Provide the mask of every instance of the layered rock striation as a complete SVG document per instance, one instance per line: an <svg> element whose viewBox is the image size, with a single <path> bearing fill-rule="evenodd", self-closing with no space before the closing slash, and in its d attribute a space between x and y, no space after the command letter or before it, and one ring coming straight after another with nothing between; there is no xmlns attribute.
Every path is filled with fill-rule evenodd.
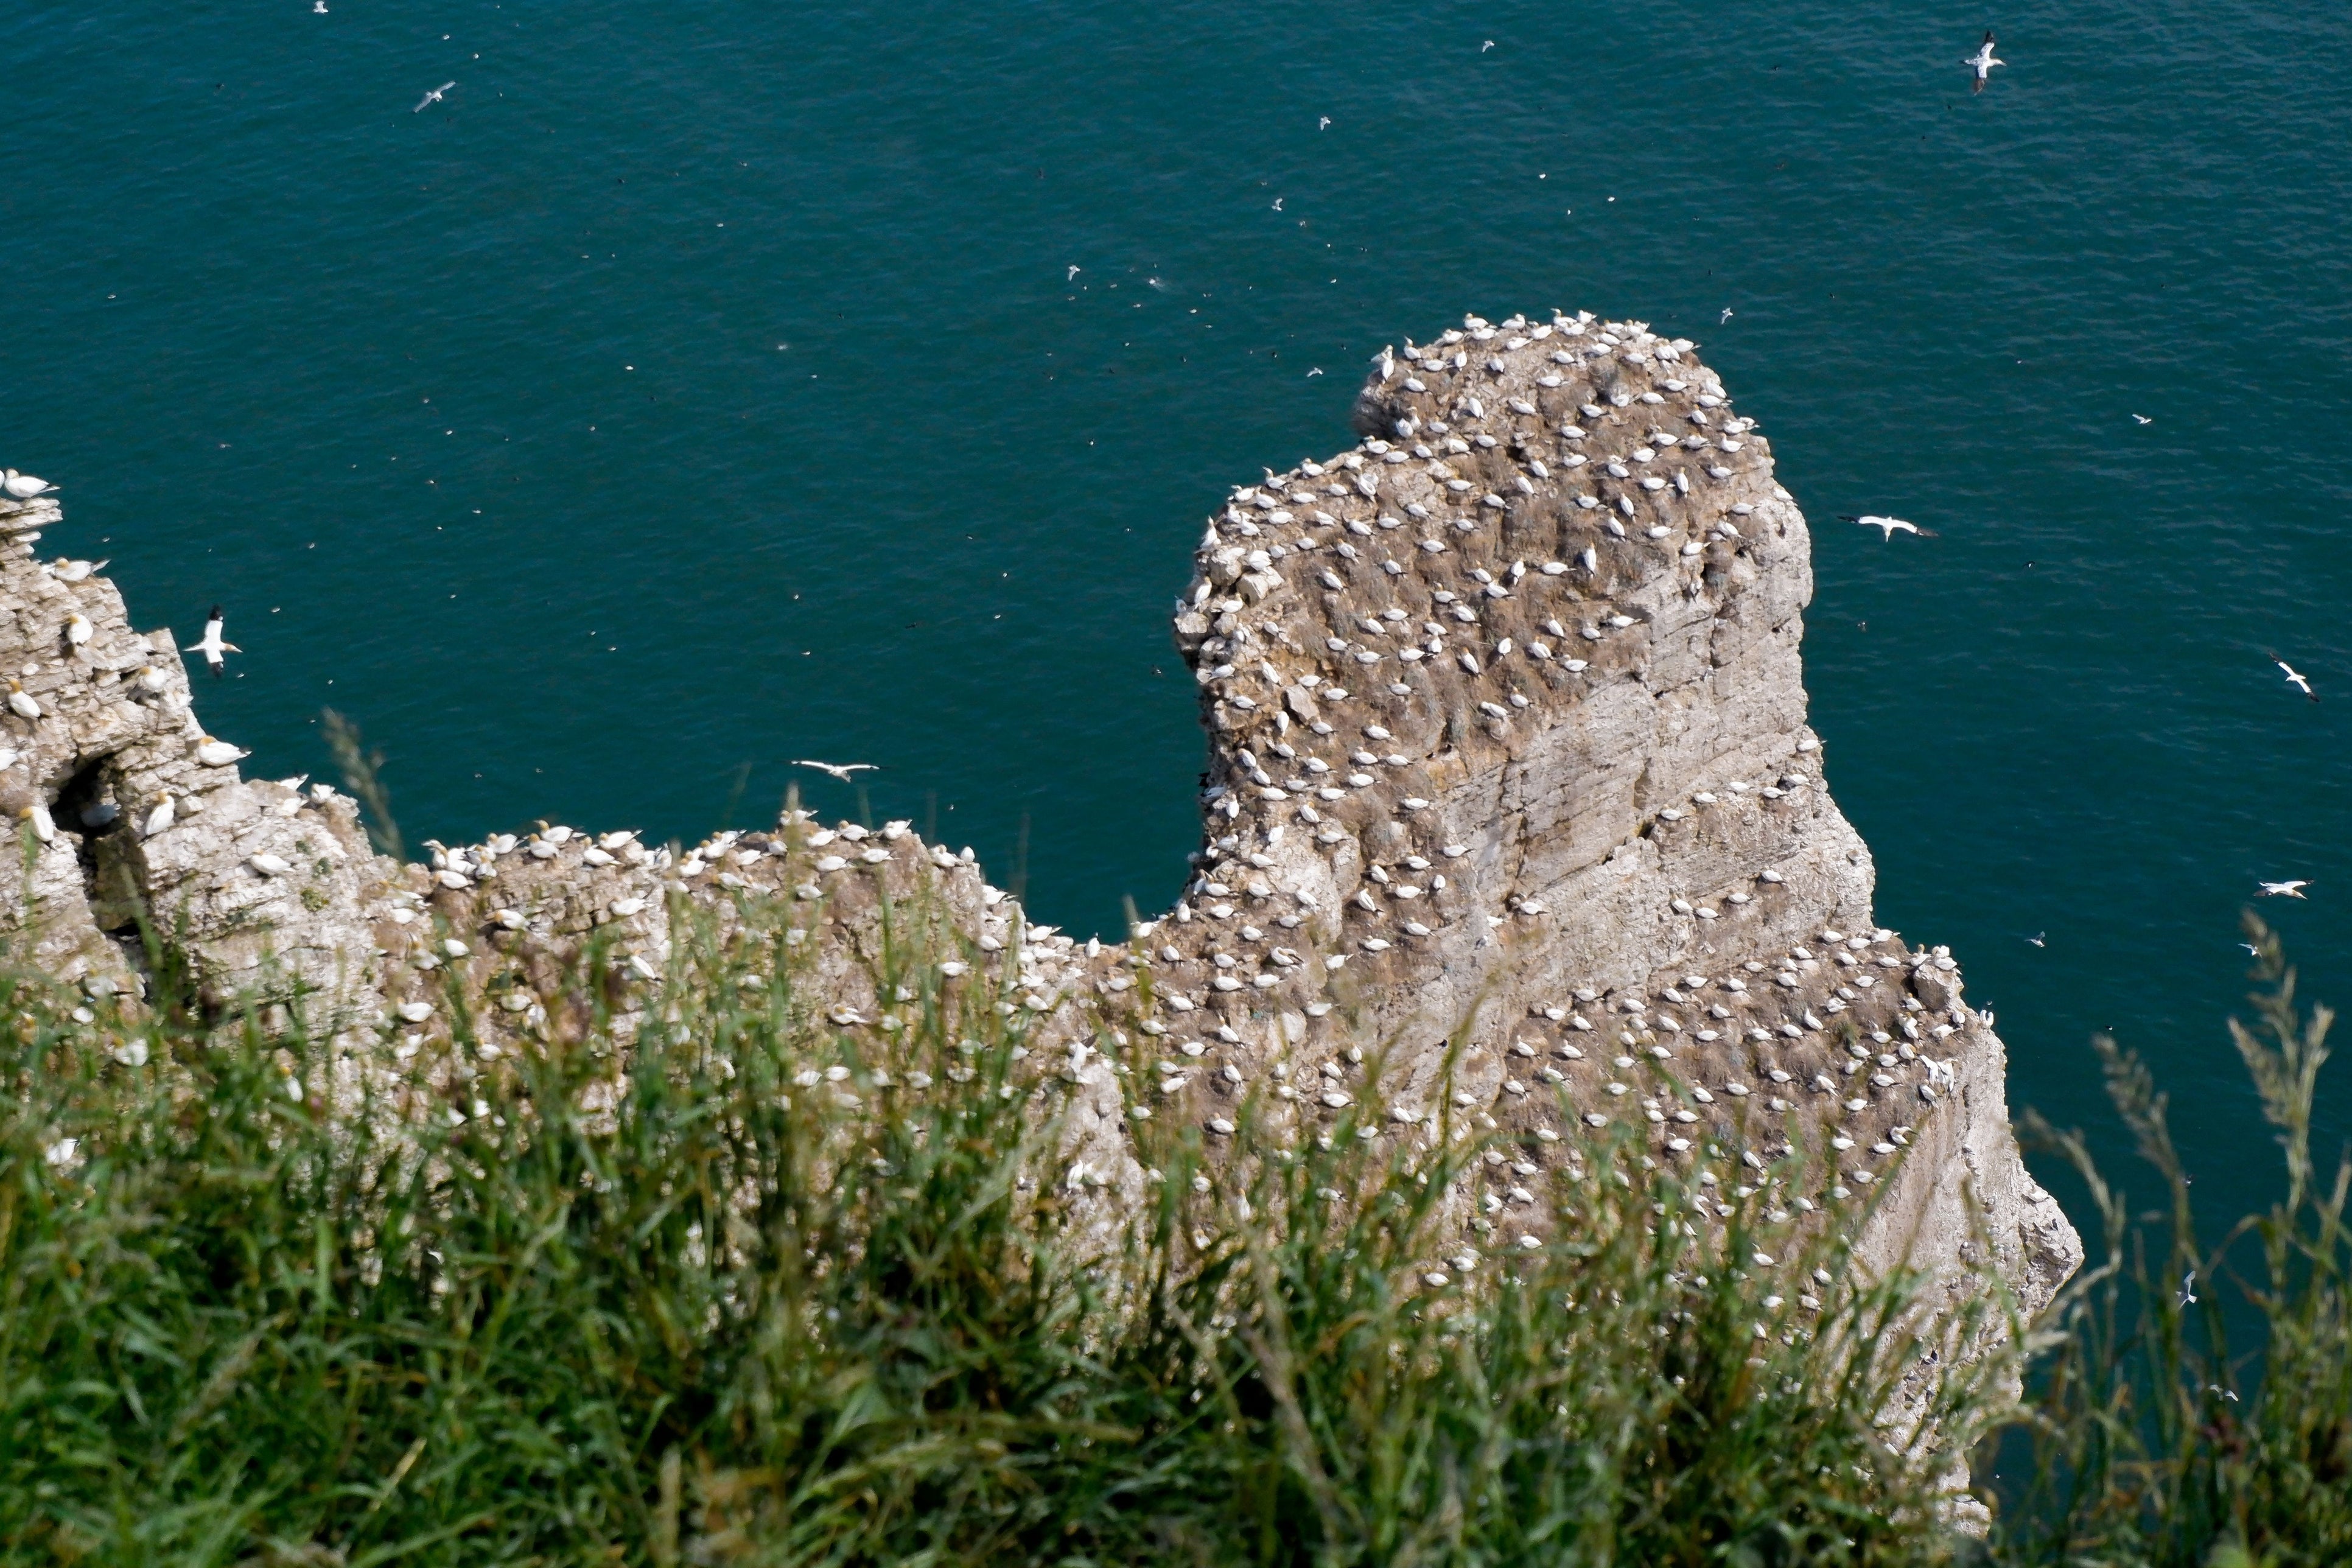
<svg viewBox="0 0 2352 1568"><path fill-rule="evenodd" d="M1139 1188L1138 1128L1191 1122L1213 1143L1326 1135L1339 1124L1414 1142L1479 1126L1517 1154L1489 1163L1462 1222L1488 1246L1539 1240L1534 1175L1573 1156L1577 1135L1618 1131L1727 1189L1758 1187L1798 1147L1827 1161L1812 1203L1876 1196L1865 1253L1923 1263L1961 1289L1961 1260L1987 1245L2030 1310L2080 1262L2080 1242L2021 1164L2005 1110L2003 1049L1943 948L1918 949L1874 921L1870 853L1829 796L1801 674L1801 616L1811 591L1806 521L1773 476L1769 445L1685 342L1587 317L1481 321L1384 356L1357 402L1352 448L1235 491L1206 527L1175 622L1213 742L1202 845L1176 907L1111 945L1034 928L971 862L894 824L874 831L789 813L772 832L719 835L691 849L543 826L405 865L371 852L352 802L325 784L244 780L235 750L204 734L170 634L133 632L113 586L79 562L40 563L28 540L60 519L52 499L0 508L24 548L0 552L11 696L0 788L29 846L25 881L0 910L39 965L102 998L136 993L159 951L187 968L208 1005L301 1005L345 1045L353 1070L434 1087L562 1026L563 976L591 940L608 946L624 985L661 976L682 920L728 923L763 893L812 954L827 1029L885 1030L898 1023L871 962L884 907L930 909L966 952L925 984L979 985L967 962L1000 965L1034 1059L1073 1080L1069 1170L1109 1204Z"/></svg>

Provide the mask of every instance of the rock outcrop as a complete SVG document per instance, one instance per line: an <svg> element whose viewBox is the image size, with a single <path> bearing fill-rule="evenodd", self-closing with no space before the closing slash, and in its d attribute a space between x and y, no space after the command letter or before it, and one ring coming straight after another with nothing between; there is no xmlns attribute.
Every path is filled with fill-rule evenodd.
<svg viewBox="0 0 2352 1568"><path fill-rule="evenodd" d="M1806 521L1773 477L1769 446L1691 351L1635 323L1509 319L1384 356L1356 405L1357 446L1237 491L1207 526L1175 623L1213 740L1203 843L1176 908L1111 945L1034 929L971 862L893 824L875 832L788 815L773 832L721 835L690 850L547 826L403 865L371 852L352 802L326 785L243 780L234 750L205 736L170 634L132 632L114 588L80 563L39 563L28 543L0 562L12 694L1 795L33 847L22 895L0 904L39 964L103 997L143 984L145 927L221 1008L255 998L312 1008L368 1065L425 1076L451 1057L450 997L478 1001L468 1033L520 1046L546 1028L562 968L593 933L642 981L659 975L679 919L728 920L742 893L774 894L814 945L835 1028L883 1030L898 1023L866 960L880 904L924 902L980 955L1007 953L1035 1055L1076 1081L1073 1181L1131 1192L1137 1123L1188 1118L1213 1142L1234 1137L1236 1103L1257 1097L1257 1137L1308 1136L1377 1102L1381 1136L1429 1140L1444 1116L1517 1142L1464 1218L1494 1245L1535 1239L1528 1175L1564 1154L1564 1116L1638 1135L1653 1157L1738 1189L1797 1144L1830 1160L1829 1202L1887 1182L1864 1250L1942 1269L1985 1243L2032 1310L2080 1262L2078 1239L2021 1163L2005 1111L2003 1049L1943 949L1916 949L1874 922L1870 853L1828 795L1801 679L1800 642L1811 581ZM20 538L59 519L47 499L0 510Z"/></svg>

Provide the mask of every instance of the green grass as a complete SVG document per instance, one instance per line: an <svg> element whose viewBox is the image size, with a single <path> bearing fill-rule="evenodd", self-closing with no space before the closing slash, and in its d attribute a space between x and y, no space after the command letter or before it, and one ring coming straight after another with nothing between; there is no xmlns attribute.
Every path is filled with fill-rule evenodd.
<svg viewBox="0 0 2352 1568"><path fill-rule="evenodd" d="M1969 1443L2019 1419L2074 1489L2010 1512L1996 1546L2019 1562L2198 1562L2227 1529L2262 1561L2306 1563L2340 1540L2347 1487L2325 1458L2344 1405L2342 1185L2304 1188L2263 1230L2274 1372L2217 1437L2163 1391L2206 1368L2162 1303L2107 1271L2070 1296L2036 1405L2021 1414L2001 1394L2006 1360L1958 1355L2002 1310L1990 1286L1978 1320L1919 1326L1911 1279L1864 1279L1847 1265L1843 1213L1795 1245L1763 1213L1809 1182L1799 1163L1735 1202L1617 1143L1552 1147L1538 1188L1558 1222L1543 1249L1462 1248L1448 1198L1469 1163L1516 1152L1466 1136L1423 1152L1340 1124L1328 1144L1237 1138L1259 1158L1213 1160L1171 1120L1139 1124L1152 1175L1131 1192L1073 1186L1059 1122L1063 1089L982 984L943 996L936 965L952 943L907 910L877 960L883 984L912 990L899 1031L835 1028L814 1007L782 910L748 902L739 923L688 929L635 1027L611 1010L625 989L592 950L550 1016L583 1019L523 1055L462 1062L433 1090L343 1090L330 1043L257 1022L200 1035L163 1010L85 1022L37 975L0 974L0 1562L34 1563L1916 1563L1975 1558L1939 1491ZM2249 1057L2306 1116L2315 1045ZM2118 1207L2116 1246L2142 1233Z"/></svg>

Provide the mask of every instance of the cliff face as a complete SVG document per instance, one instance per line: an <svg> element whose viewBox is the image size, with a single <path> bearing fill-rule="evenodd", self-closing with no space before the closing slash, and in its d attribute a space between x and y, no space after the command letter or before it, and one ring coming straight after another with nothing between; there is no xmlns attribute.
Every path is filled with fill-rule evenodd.
<svg viewBox="0 0 2352 1568"><path fill-rule="evenodd" d="M29 881L5 916L35 934L37 961L100 995L140 984L142 914L223 1005L264 985L308 992L364 1071L446 1081L451 980L515 1046L546 1031L562 966L601 929L640 978L659 974L676 919L730 920L740 891L770 891L793 903L840 1029L891 1026L866 964L879 901L921 895L980 953L1008 952L1037 1055L1081 1085L1071 1169L1113 1201L1139 1180L1129 1133L1139 1120L1189 1118L1225 1140L1239 1096L1265 1095L1264 1137L1310 1135L1364 1099L1387 1106L1384 1137L1433 1139L1440 1111L1515 1136L1524 1166L1560 1160L1563 1115L1631 1128L1653 1153L1742 1185L1794 1142L1833 1156L1837 1196L1890 1180L1867 1250L1948 1265L1982 1237L2032 1309L2080 1262L2080 1242L2021 1163L2006 1115L2002 1044L1966 1002L1954 961L1874 926L1869 851L1828 796L1801 679L1800 637L1811 582L1805 519L1772 478L1769 447L1690 352L1633 323L1510 319L1386 357L1358 401L1353 449L1237 491L1207 528L1175 623L1213 738L1203 847L1178 907L1111 947L1034 930L970 862L892 825L874 833L790 816L772 833L720 836L689 851L551 828L401 865L371 854L350 801L324 786L243 781L230 748L206 745L169 634L133 634L110 584L14 550L0 563L7 660L38 714L13 713L0 798L39 846ZM1529 1239L1507 1164L1465 1214L1489 1243ZM0 507L0 526L22 533L58 521L49 500Z"/></svg>

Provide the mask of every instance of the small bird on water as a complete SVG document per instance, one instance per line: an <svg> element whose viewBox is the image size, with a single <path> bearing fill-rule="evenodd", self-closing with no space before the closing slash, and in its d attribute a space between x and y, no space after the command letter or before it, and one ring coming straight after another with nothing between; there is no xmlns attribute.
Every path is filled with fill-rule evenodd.
<svg viewBox="0 0 2352 1568"><path fill-rule="evenodd" d="M813 760L796 759L792 761L791 765L807 767L826 773L844 782L853 782L853 774L862 771L878 771L878 764L836 764Z"/></svg>
<svg viewBox="0 0 2352 1568"><path fill-rule="evenodd" d="M443 84L438 88L429 90L412 110L412 113L421 112L423 109L435 103L443 101L446 92L456 86L456 82L452 80Z"/></svg>
<svg viewBox="0 0 2352 1568"><path fill-rule="evenodd" d="M2260 896L2267 897L2281 896L2301 899L2306 898L2302 889L2310 884L2309 879L2292 879L2280 881L2259 881Z"/></svg>
<svg viewBox="0 0 2352 1568"><path fill-rule="evenodd" d="M1884 539L1890 540L1897 532L1904 532L1922 537L1936 537L1934 531L1900 519L1877 515L1853 515L1839 514L1840 520L1882 529Z"/></svg>
<svg viewBox="0 0 2352 1568"><path fill-rule="evenodd" d="M1973 91L1981 92L1989 79L1990 70L1996 67L2003 66L2006 62L1995 57L1996 39L1993 31L1988 29L1978 50L1960 63L1971 69L1974 75Z"/></svg>
<svg viewBox="0 0 2352 1568"><path fill-rule="evenodd" d="M2315 702L2319 700L2307 678L2294 669L2273 650L2265 650L2267 655L2284 672L2287 683L2299 689L2306 698Z"/></svg>
<svg viewBox="0 0 2352 1568"><path fill-rule="evenodd" d="M192 651L202 655L215 679L224 672L226 652L243 652L241 648L223 641L224 613L220 606L214 605L205 625L203 636Z"/></svg>

